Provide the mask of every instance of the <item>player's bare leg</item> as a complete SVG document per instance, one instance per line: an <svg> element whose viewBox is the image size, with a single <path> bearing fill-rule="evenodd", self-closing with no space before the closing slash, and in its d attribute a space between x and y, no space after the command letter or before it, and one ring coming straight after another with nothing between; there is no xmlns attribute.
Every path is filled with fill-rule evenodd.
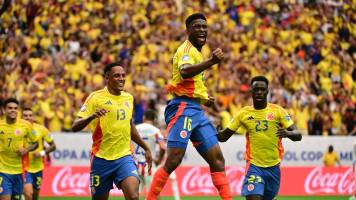
<svg viewBox="0 0 356 200"><path fill-rule="evenodd" d="M168 146L167 151L167 159L166 159L163 167L169 175L170 174L181 164L179 163L181 163L185 153L186 149L180 148L169 148Z"/></svg>
<svg viewBox="0 0 356 200"><path fill-rule="evenodd" d="M108 200L109 198L109 191L108 193L98 196L92 197L92 200Z"/></svg>
<svg viewBox="0 0 356 200"><path fill-rule="evenodd" d="M246 200L263 200L263 197L259 195L249 195L251 196L246 196Z"/></svg>
<svg viewBox="0 0 356 200"><path fill-rule="evenodd" d="M130 176L129 176L119 183L122 190L124 194L126 200L139 200L139 181L136 177Z"/></svg>
<svg viewBox="0 0 356 200"><path fill-rule="evenodd" d="M219 192L220 197L224 200L230 200L232 199L232 195L230 186L229 182L225 173L225 161L221 150L219 144L215 144L212 148L207 151L203 153L199 152L200 154L206 161L209 165L210 170L213 183L218 190Z"/></svg>
<svg viewBox="0 0 356 200"><path fill-rule="evenodd" d="M30 183L26 184L24 186L24 194L25 200L32 200L33 198L33 192L34 194L33 185Z"/></svg>
<svg viewBox="0 0 356 200"><path fill-rule="evenodd" d="M40 190L33 189L33 194L32 198L33 196L32 200L38 200L39 196Z"/></svg>
<svg viewBox="0 0 356 200"><path fill-rule="evenodd" d="M0 198L0 200L11 200L11 195L1 195Z"/></svg>

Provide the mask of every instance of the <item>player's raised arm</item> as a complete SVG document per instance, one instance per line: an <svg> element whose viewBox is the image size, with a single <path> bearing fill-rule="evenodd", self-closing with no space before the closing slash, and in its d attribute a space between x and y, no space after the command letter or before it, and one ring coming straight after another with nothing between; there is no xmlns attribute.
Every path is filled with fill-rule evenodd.
<svg viewBox="0 0 356 200"><path fill-rule="evenodd" d="M73 122L72 127L72 131L76 132L79 131L80 131L86 127L90 122L96 118L99 118L106 115L109 111L108 111L104 109L97 109L94 113L85 118L79 117Z"/></svg>
<svg viewBox="0 0 356 200"><path fill-rule="evenodd" d="M191 78L199 74L205 70L216 64L221 62L224 58L224 54L220 48L218 48L214 50L211 58L205 61L194 65L190 64L184 64L178 68L180 68L180 73L182 77L182 78L186 79L187 78Z"/></svg>
<svg viewBox="0 0 356 200"><path fill-rule="evenodd" d="M152 163L152 155L150 150L146 143L143 140L140 136L135 126L131 120L131 138L134 142L145 150L145 153L146 161L148 165L148 170L151 171Z"/></svg>
<svg viewBox="0 0 356 200"><path fill-rule="evenodd" d="M294 124L292 125L286 129L280 128L279 128L277 132L277 136L283 138L288 138L293 141L301 141L302 137L302 134L297 130L295 125Z"/></svg>

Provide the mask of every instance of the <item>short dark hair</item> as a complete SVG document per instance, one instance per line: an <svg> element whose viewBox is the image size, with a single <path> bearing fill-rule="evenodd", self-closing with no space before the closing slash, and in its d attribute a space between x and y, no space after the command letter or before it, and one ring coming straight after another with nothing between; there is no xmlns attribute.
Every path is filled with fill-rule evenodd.
<svg viewBox="0 0 356 200"><path fill-rule="evenodd" d="M207 21L205 16L203 15L205 14L199 13L195 13L187 17L185 22L186 26L187 29L193 21L197 19L202 19L206 21Z"/></svg>
<svg viewBox="0 0 356 200"><path fill-rule="evenodd" d="M266 83L266 84L268 88L269 83L268 79L264 76L256 76L252 78L250 83L251 87L255 81L262 81Z"/></svg>
<svg viewBox="0 0 356 200"><path fill-rule="evenodd" d="M114 62L106 65L104 69L104 75L103 73L104 77L111 69L112 68L118 66L119 66L123 67L121 62L119 61L115 62Z"/></svg>
<svg viewBox="0 0 356 200"><path fill-rule="evenodd" d="M24 111L31 111L33 110L29 107L25 107L22 109L22 113Z"/></svg>
<svg viewBox="0 0 356 200"><path fill-rule="evenodd" d="M145 119L153 121L156 119L156 112L154 110L150 109L149 109L145 111L144 115Z"/></svg>
<svg viewBox="0 0 356 200"><path fill-rule="evenodd" d="M17 103L15 104L19 105L19 101L15 98L9 98L5 100L3 104L4 106L5 107L6 107L8 103Z"/></svg>

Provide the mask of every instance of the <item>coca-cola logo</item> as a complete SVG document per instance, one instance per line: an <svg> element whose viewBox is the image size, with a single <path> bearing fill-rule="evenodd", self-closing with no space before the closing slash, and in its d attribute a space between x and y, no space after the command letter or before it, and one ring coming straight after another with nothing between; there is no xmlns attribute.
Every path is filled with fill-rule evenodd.
<svg viewBox="0 0 356 200"><path fill-rule="evenodd" d="M90 190L89 186L90 182L90 176L88 172L81 172L73 173L71 167L65 167L58 171L58 172L55 176L52 183L52 189L55 195L90 195Z"/></svg>
<svg viewBox="0 0 356 200"><path fill-rule="evenodd" d="M341 194L353 194L356 188L355 181L353 173L352 168L348 168L346 171L340 172L328 172L322 171L327 168L316 167L309 173L305 181L304 187L306 194Z"/></svg>
<svg viewBox="0 0 356 200"><path fill-rule="evenodd" d="M90 189L90 175L88 171L74 172L73 171L72 167L65 167L60 170L57 173L53 179L52 186L52 190L55 195L73 195L88 196L91 194ZM117 189L115 185L113 185L114 190L111 190L110 194L113 195L117 195L121 196L123 194L122 191Z"/></svg>
<svg viewBox="0 0 356 200"><path fill-rule="evenodd" d="M201 167L192 167L186 172L184 174L181 185L181 188L184 195L197 195L201 194L208 195L216 195L216 190L211 178L210 171L203 171ZM241 167L232 167L226 169L226 174L229 179L232 192L235 195L240 193L242 186L244 177L245 169Z"/></svg>

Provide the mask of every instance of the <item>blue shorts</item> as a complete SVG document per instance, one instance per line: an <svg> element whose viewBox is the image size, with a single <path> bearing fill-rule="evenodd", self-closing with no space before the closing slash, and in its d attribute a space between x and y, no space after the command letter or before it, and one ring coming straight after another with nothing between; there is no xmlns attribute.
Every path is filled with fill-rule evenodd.
<svg viewBox="0 0 356 200"><path fill-rule="evenodd" d="M241 191L242 196L258 195L263 196L263 200L272 200L278 194L280 186L280 169L279 164L271 167L258 167L254 165L250 164L250 165L247 170L243 185L242 192Z"/></svg>
<svg viewBox="0 0 356 200"><path fill-rule="evenodd" d="M113 182L119 188L119 183L128 177L133 176L140 180L138 175L137 168L136 164L131 155L128 155L123 157L116 160L106 160L95 156L92 160L90 175L90 181L91 193L93 197L97 195L100 196L108 193L113 187Z"/></svg>
<svg viewBox="0 0 356 200"><path fill-rule="evenodd" d="M12 174L0 173L0 195L12 195L15 199L23 194L23 179L22 174Z"/></svg>
<svg viewBox="0 0 356 200"><path fill-rule="evenodd" d="M40 190L40 187L42 183L42 178L43 176L42 171L40 171L35 173L27 172L26 171L25 178L25 184L32 184L34 189L36 190Z"/></svg>
<svg viewBox="0 0 356 200"><path fill-rule="evenodd" d="M214 145L218 144L216 128L212 124L205 114L201 107L200 103L194 100L188 98L176 97L169 102L165 110L165 119L167 126L167 146L173 148L186 148L190 139L198 152L203 153L211 149Z"/></svg>

